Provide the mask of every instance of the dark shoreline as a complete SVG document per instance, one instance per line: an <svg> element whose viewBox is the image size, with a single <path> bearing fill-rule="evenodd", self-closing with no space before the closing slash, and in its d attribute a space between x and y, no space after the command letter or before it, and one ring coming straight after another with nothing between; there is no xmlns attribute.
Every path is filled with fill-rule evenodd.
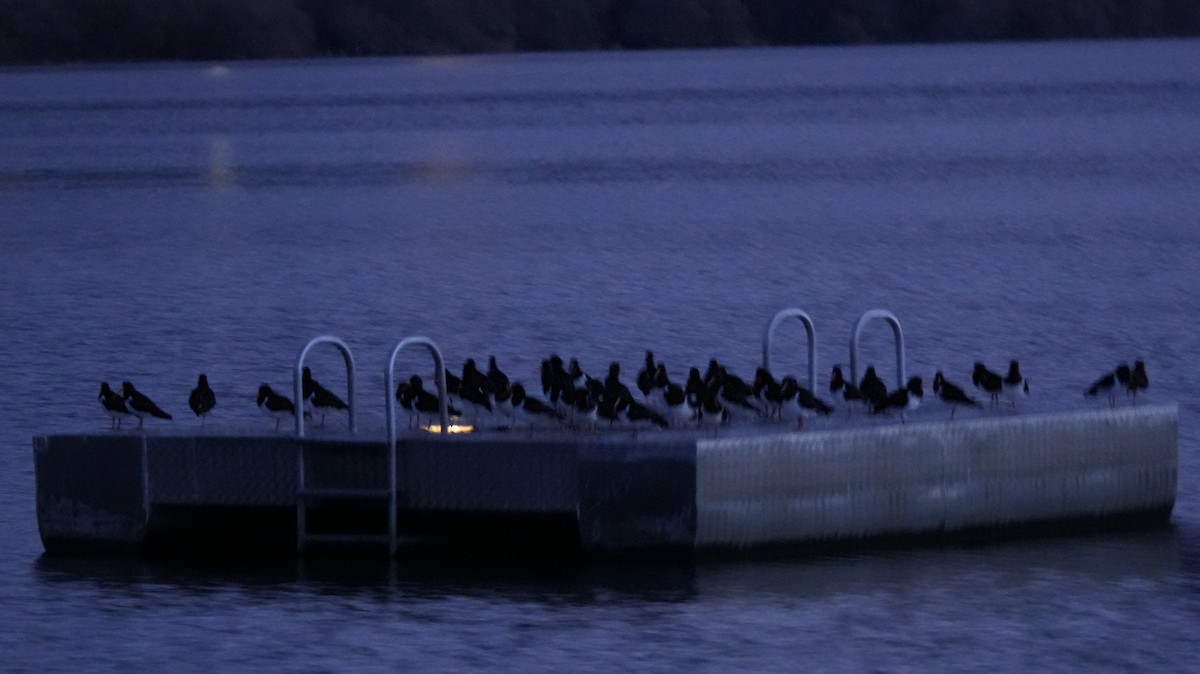
<svg viewBox="0 0 1200 674"><path fill-rule="evenodd" d="M1200 3L1190 0L751 0L360 0L109 0L0 0L0 65L416 55L770 46L975 42L1184 37L1200 35Z"/></svg>

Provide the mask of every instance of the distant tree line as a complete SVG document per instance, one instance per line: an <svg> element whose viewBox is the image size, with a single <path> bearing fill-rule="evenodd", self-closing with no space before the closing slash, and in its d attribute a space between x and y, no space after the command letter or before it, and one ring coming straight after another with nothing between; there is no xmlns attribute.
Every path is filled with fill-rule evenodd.
<svg viewBox="0 0 1200 674"><path fill-rule="evenodd" d="M1200 35L1200 0L0 0L0 64L94 61L242 59L340 55L376 55L777 45L1186 36Z"/></svg>

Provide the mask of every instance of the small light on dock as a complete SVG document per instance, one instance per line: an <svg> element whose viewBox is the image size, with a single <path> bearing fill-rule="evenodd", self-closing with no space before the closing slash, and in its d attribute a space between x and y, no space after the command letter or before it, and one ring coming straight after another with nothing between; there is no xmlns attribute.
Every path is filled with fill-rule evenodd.
<svg viewBox="0 0 1200 674"><path fill-rule="evenodd" d="M474 428L472 425L465 425L455 424L451 423L447 428L447 433L468 433L473 432ZM433 424L423 427L423 430L433 433L441 433L441 428L440 424Z"/></svg>

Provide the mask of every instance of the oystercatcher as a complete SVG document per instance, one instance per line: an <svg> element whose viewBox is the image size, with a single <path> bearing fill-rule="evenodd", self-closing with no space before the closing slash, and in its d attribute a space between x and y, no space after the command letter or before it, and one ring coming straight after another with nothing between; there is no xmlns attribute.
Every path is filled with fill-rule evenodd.
<svg viewBox="0 0 1200 674"><path fill-rule="evenodd" d="M718 374L715 381L719 387L721 400L726 404L726 413L735 412L740 414L744 411L752 412L757 416L762 416L762 410L750 401L753 396L752 387L743 380L732 374L723 366L718 366Z"/></svg>
<svg viewBox="0 0 1200 674"><path fill-rule="evenodd" d="M503 387L494 391L492 396L493 410L493 414L501 417L507 420L511 426L515 423L515 414L517 402L515 394L517 384L509 385L504 383Z"/></svg>
<svg viewBox="0 0 1200 674"><path fill-rule="evenodd" d="M888 400L888 394L886 385L877 375L873 365L867 367L863 377L859 384L858 390L872 412L877 411Z"/></svg>
<svg viewBox="0 0 1200 674"><path fill-rule="evenodd" d="M100 391L98 398L106 412L111 417L113 429L119 429L121 424L122 420L130 416L130 412L125 403L124 397L110 388L107 382L101 382Z"/></svg>
<svg viewBox="0 0 1200 674"><path fill-rule="evenodd" d="M942 371L938 370L935 374L933 381L933 390L940 399L951 406L951 418L953 418L957 408L960 406L971 407L980 407L979 403L975 400L966 395L964 391L958 386L946 380Z"/></svg>
<svg viewBox="0 0 1200 674"><path fill-rule="evenodd" d="M902 423L904 422L906 413L914 411L919 408L923 397L923 389L921 377L913 376L904 388L890 394L873 410L877 413L885 413L891 410L895 410L899 412Z"/></svg>
<svg viewBox="0 0 1200 674"><path fill-rule="evenodd" d="M125 381L121 388L125 403L130 412L139 419L138 428L142 427L145 416L150 416L161 419L169 420L173 417L162 410L149 398L135 389L131 382Z"/></svg>
<svg viewBox="0 0 1200 674"><path fill-rule="evenodd" d="M571 415L572 423L576 429L587 430L594 432L599 418L597 396L586 389L567 389L564 393L563 401L571 406Z"/></svg>
<svg viewBox="0 0 1200 674"><path fill-rule="evenodd" d="M649 400L652 393L656 387L656 379L657 369L652 351L646 350L643 368L638 373L636 379L636 385L645 400Z"/></svg>
<svg viewBox="0 0 1200 674"><path fill-rule="evenodd" d="M982 392L988 395L993 405L998 403L999 397L1004 385L1003 379L997 374L987 369L982 363L977 361L974 365L972 376L973 385Z"/></svg>
<svg viewBox="0 0 1200 674"><path fill-rule="evenodd" d="M321 417L321 425L324 426L325 416L329 411L347 410L349 406L336 395L324 387L313 378L309 367L304 367L302 371L302 393L306 407L310 408L311 413L319 413Z"/></svg>
<svg viewBox="0 0 1200 674"><path fill-rule="evenodd" d="M1085 392L1085 396L1096 396L1102 392L1106 393L1110 408L1115 407L1116 402L1115 391L1118 384L1128 392L1131 375L1131 371L1127 363L1122 362L1112 371L1105 374L1095 381Z"/></svg>
<svg viewBox="0 0 1200 674"><path fill-rule="evenodd" d="M603 393L601 402L609 401L615 403L621 398L633 399L630 390L620 380L620 365L616 362L612 362L609 367L607 375L603 383Z"/></svg>
<svg viewBox="0 0 1200 674"><path fill-rule="evenodd" d="M1143 360L1136 360L1129 381L1128 388L1133 397L1135 405L1138 392L1148 389L1149 383Z"/></svg>
<svg viewBox="0 0 1200 674"><path fill-rule="evenodd" d="M677 427L696 420L697 416L696 406L689 404L688 397L683 387L669 381L662 390L665 413L664 416L670 424Z"/></svg>
<svg viewBox="0 0 1200 674"><path fill-rule="evenodd" d="M488 368L486 372L486 376L490 391L494 394L502 390L508 389L510 385L509 377L498 368L495 355L490 355L488 359Z"/></svg>
<svg viewBox="0 0 1200 674"><path fill-rule="evenodd" d="M796 399L799 412L798 423L800 427L803 427L805 419L813 417L818 415L823 416L828 416L833 412L833 408L806 388L797 384Z"/></svg>
<svg viewBox="0 0 1200 674"><path fill-rule="evenodd" d="M718 425L726 425L730 423L730 414L721 399L719 381L713 386L703 389L703 397L700 402L699 420L703 423L714 423Z"/></svg>
<svg viewBox="0 0 1200 674"><path fill-rule="evenodd" d="M867 401L860 392L859 388L844 378L843 372L839 365L834 365L832 369L829 387L830 395L836 398L840 398L847 403L861 403L865 404ZM851 405L847 404L847 411L851 410Z"/></svg>
<svg viewBox="0 0 1200 674"><path fill-rule="evenodd" d="M1017 401L1028 397L1029 393L1029 386L1028 382L1021 374L1017 360L1011 360L1007 374L1003 381L1003 395L1008 398L1015 409Z"/></svg>
<svg viewBox="0 0 1200 674"><path fill-rule="evenodd" d="M202 373L198 377L198 381L196 386L191 392L189 398L189 407L200 420L202 425L208 413L215 407L216 401L215 393L209 386L206 374Z"/></svg>
<svg viewBox="0 0 1200 674"><path fill-rule="evenodd" d="M420 376L413 374L409 380L409 392L412 397L412 408L418 416L418 425L420 425L420 415L440 415L440 407L437 395L425 390L423 386L423 381ZM462 417L461 411L447 404L447 414L451 417Z"/></svg>
<svg viewBox="0 0 1200 674"><path fill-rule="evenodd" d="M626 398L617 413L625 423L632 427L635 435L641 427L654 426L665 429L669 427L668 421L655 411L631 398Z"/></svg>
<svg viewBox="0 0 1200 674"><path fill-rule="evenodd" d="M756 368L755 377L752 387L752 395L762 409L766 410L766 416L768 420L777 418L782 420L783 395L781 382L775 380L769 371L760 366Z"/></svg>
<svg viewBox="0 0 1200 674"><path fill-rule="evenodd" d="M397 386L395 397L399 405L408 412L409 430L413 428L417 415L413 407L413 395L411 387L408 381L402 381Z"/></svg>
<svg viewBox="0 0 1200 674"><path fill-rule="evenodd" d="M529 396L522 385L518 382L511 385L511 404L514 411L514 422L519 419L528 425L531 430L535 427L547 424L552 422L556 425L564 421L564 415L556 410L547 403Z"/></svg>
<svg viewBox="0 0 1200 674"><path fill-rule="evenodd" d="M280 423L286 417L295 417L295 407L292 401L288 398L273 391L268 384L264 383L259 386L257 397L257 405L263 413L276 420L275 430L278 431Z"/></svg>
<svg viewBox="0 0 1200 674"><path fill-rule="evenodd" d="M485 374L479 371L473 359L467 359L464 364L459 393L460 397L464 403L473 406L473 420L478 422L480 414L484 411L491 413L493 408L489 392L490 384Z"/></svg>

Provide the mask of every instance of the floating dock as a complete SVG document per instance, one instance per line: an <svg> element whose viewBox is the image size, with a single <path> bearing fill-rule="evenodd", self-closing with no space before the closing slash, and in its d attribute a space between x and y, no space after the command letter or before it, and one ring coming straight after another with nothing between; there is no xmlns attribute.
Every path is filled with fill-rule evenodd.
<svg viewBox="0 0 1200 674"><path fill-rule="evenodd" d="M517 432L446 435L418 432L397 438L393 463L385 440L354 437L241 436L120 433L34 437L39 532L47 551L91 546L262 545L301 551L315 545L378 544L391 550L430 541L467 543L483 534L498 540L549 536L586 554L710 551L828 543L866 543L881 538L934 536L1060 523L1167 523L1175 500L1178 464L1178 411L1176 406L1141 406L1107 410L883 425L830 431L760 432L712 437L690 432L570 434Z"/></svg>
<svg viewBox="0 0 1200 674"><path fill-rule="evenodd" d="M85 547L190 548L220 552L242 547L305 551L314 546L380 546L395 555L400 548L426 545L528 547L580 554L673 554L783 546L836 545L1038 528L1068 531L1118 525L1160 526L1168 522L1175 501L1178 466L1178 408L1165 405L898 424L874 420L865 426L796 432L768 426L702 431L679 429L657 432L492 431L457 435L448 431L444 362L437 346L425 337L408 337L392 348L384 374L385 433L357 432L354 359L348 346L337 337L321 336L303 346L293 368L294 400L301 400L303 363L312 347L328 343L342 352L347 372L348 425L344 436L306 437L304 415L296 415L294 434L237 435L122 432L34 437L38 529L47 551ZM433 356L441 432L397 431L393 372L398 352L415 345ZM805 311L785 308L768 322L763 337L763 367L769 370L773 332L792 317L803 323L808 339L808 387L818 391L814 323ZM884 319L895 334L897 387L905 384L904 334L892 313L876 309L861 315L850 340L851 381L858 381L858 339L869 321Z"/></svg>

